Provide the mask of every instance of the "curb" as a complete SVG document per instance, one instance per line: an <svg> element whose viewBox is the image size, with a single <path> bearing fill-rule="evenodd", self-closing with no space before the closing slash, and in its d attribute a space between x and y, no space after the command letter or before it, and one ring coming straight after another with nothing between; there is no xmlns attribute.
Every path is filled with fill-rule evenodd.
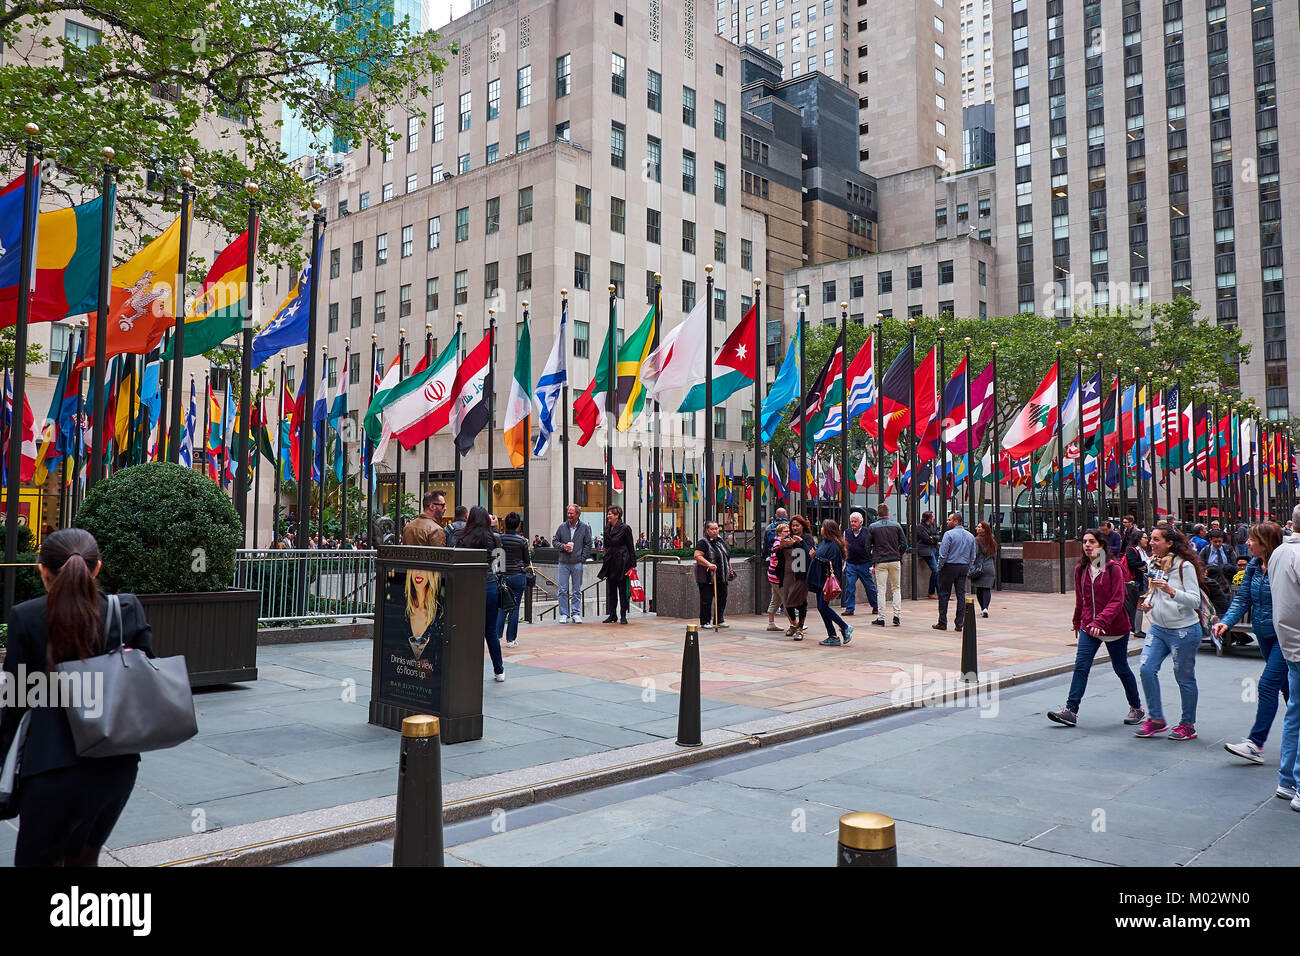
<svg viewBox="0 0 1300 956"><path fill-rule="evenodd" d="M636 758L594 770L563 774L515 786L508 785L493 791L445 800L443 817L445 825L489 815L496 810L510 810L714 760L833 731L915 710L1069 673L1075 668L1072 660L997 679L953 686L939 694L916 694L904 701L888 701L888 693L859 700L886 699L881 704L775 728L746 730L746 723L706 732L703 746ZM101 866L269 866L394 837L396 795L346 805L229 827L207 833L105 851ZM443 785L445 796L494 779L489 777ZM504 778L549 767L561 772L568 760L495 776ZM625 749L631 751L673 743L667 741ZM1130 650L1130 657L1141 653L1141 646ZM773 717L751 723L770 723Z"/></svg>

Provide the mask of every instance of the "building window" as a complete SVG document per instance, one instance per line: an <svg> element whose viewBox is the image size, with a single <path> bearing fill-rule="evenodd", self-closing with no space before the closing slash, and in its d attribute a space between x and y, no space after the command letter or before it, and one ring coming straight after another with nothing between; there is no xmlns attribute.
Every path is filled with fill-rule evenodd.
<svg viewBox="0 0 1300 956"><path fill-rule="evenodd" d="M647 136L647 173L652 181L658 183L662 181L662 149L661 142L657 137Z"/></svg>
<svg viewBox="0 0 1300 956"><path fill-rule="evenodd" d="M361 272L363 267L363 241L358 241L353 243L352 268L353 273Z"/></svg>
<svg viewBox="0 0 1300 956"><path fill-rule="evenodd" d="M374 301L374 322L377 324L383 323L386 318L386 291L375 292Z"/></svg>
<svg viewBox="0 0 1300 956"><path fill-rule="evenodd" d="M523 291L531 289L531 252L517 256L517 291Z"/></svg>
<svg viewBox="0 0 1300 956"><path fill-rule="evenodd" d="M878 294L881 295L892 293L892 271L878 272Z"/></svg>
<svg viewBox="0 0 1300 956"><path fill-rule="evenodd" d="M694 128L696 124L696 94L694 89L687 87L683 87L682 94L682 120L684 125L688 127Z"/></svg>
<svg viewBox="0 0 1300 956"><path fill-rule="evenodd" d="M625 297L625 264L611 261L610 266L610 282L615 288L615 296L620 299Z"/></svg>
<svg viewBox="0 0 1300 956"><path fill-rule="evenodd" d="M516 139L516 153L521 153L530 149L530 132L526 130L517 134Z"/></svg>
<svg viewBox="0 0 1300 956"><path fill-rule="evenodd" d="M626 165L626 128L624 124L617 122L611 122L611 165L616 168L624 169Z"/></svg>
<svg viewBox="0 0 1300 956"><path fill-rule="evenodd" d="M726 322L726 290L715 285L714 290L714 320Z"/></svg>
<svg viewBox="0 0 1300 956"><path fill-rule="evenodd" d="M369 191L362 191L359 196L358 206L360 211L368 210L370 195Z"/></svg>
<svg viewBox="0 0 1300 956"><path fill-rule="evenodd" d="M531 65L520 67L517 71L517 108L521 108L529 106L531 102Z"/></svg>
<svg viewBox="0 0 1300 956"><path fill-rule="evenodd" d="M575 221L589 224L591 221L591 190L586 187L579 185L575 187Z"/></svg>
<svg viewBox="0 0 1300 956"><path fill-rule="evenodd" d="M662 80L661 74L652 70L648 70L647 83L647 103L649 110L660 114L662 106L662 98L661 94Z"/></svg>
<svg viewBox="0 0 1300 956"><path fill-rule="evenodd" d="M413 252L413 225L404 225L401 230L401 241L400 254L403 259L411 256Z"/></svg>
<svg viewBox="0 0 1300 956"><path fill-rule="evenodd" d="M328 387L332 389L338 387L337 362L337 358L333 357L329 357L326 364L327 372L327 379Z"/></svg>
<svg viewBox="0 0 1300 956"><path fill-rule="evenodd" d="M625 211L626 207L624 199L612 197L610 211L611 222L610 227L611 231L618 234L625 234Z"/></svg>
<svg viewBox="0 0 1300 956"><path fill-rule="evenodd" d="M715 162L714 176L715 202L719 204L725 205L726 201L726 169L725 164Z"/></svg>
<svg viewBox="0 0 1300 956"><path fill-rule="evenodd" d="M570 78L571 72L571 55L567 53L556 58L556 99L568 95L571 88Z"/></svg>
<svg viewBox="0 0 1300 956"><path fill-rule="evenodd" d="M375 266L386 264L388 260L388 238L386 233L378 236L376 240L376 249Z"/></svg>
<svg viewBox="0 0 1300 956"><path fill-rule="evenodd" d="M836 282L833 280L823 282L823 303L835 303L837 298L836 291Z"/></svg>
<svg viewBox="0 0 1300 956"><path fill-rule="evenodd" d="M590 323L578 320L574 320L573 353L575 358L588 358L590 354L589 342L590 338Z"/></svg>
<svg viewBox="0 0 1300 956"><path fill-rule="evenodd" d="M442 163L431 165L431 170L430 179L431 185L437 185L445 179Z"/></svg>
<svg viewBox="0 0 1300 956"><path fill-rule="evenodd" d="M337 248L330 250L329 273L329 278L337 278L340 276L341 250Z"/></svg>
<svg viewBox="0 0 1300 956"><path fill-rule="evenodd" d="M694 254L696 250L696 224L692 221L683 220L682 225L682 246L683 252Z"/></svg>
<svg viewBox="0 0 1300 956"><path fill-rule="evenodd" d="M715 230L714 235L714 250L713 255L716 262L721 263L726 263L726 233L721 231Z"/></svg>
<svg viewBox="0 0 1300 956"><path fill-rule="evenodd" d="M439 307L439 277L431 277L426 279L426 312L436 311Z"/></svg>
<svg viewBox="0 0 1300 956"><path fill-rule="evenodd" d="M458 156L457 170L459 174L464 174L470 172L470 154L466 153Z"/></svg>
<svg viewBox="0 0 1300 956"><path fill-rule="evenodd" d="M935 211L935 223L936 229L941 229L946 227L947 223L947 213L948 211L946 206L937 207Z"/></svg>
<svg viewBox="0 0 1300 956"><path fill-rule="evenodd" d="M463 132L470 130L471 120L471 91L467 91L459 95L458 131Z"/></svg>
<svg viewBox="0 0 1300 956"><path fill-rule="evenodd" d="M419 117L415 116L410 116L407 121L406 150L409 153L416 151L419 145Z"/></svg>
<svg viewBox="0 0 1300 956"><path fill-rule="evenodd" d="M462 305L468 302L468 270L461 270L455 273L455 290L454 301L456 305Z"/></svg>
<svg viewBox="0 0 1300 956"><path fill-rule="evenodd" d="M555 126L555 140L560 141L569 142L570 138L570 123L566 121Z"/></svg>
<svg viewBox="0 0 1300 956"><path fill-rule="evenodd" d="M613 93L621 97L626 97L626 58L619 54L611 53L611 88Z"/></svg>
<svg viewBox="0 0 1300 956"><path fill-rule="evenodd" d="M358 296L351 299L350 316L350 328L356 328L360 327L362 320L362 299Z"/></svg>
<svg viewBox="0 0 1300 956"><path fill-rule="evenodd" d="M348 384L355 385L360 383L361 363L361 353L352 353L350 359L347 364L348 370ZM356 414L353 411L350 415Z"/></svg>
<svg viewBox="0 0 1300 956"><path fill-rule="evenodd" d="M500 78L489 79L488 89L487 120L491 121L499 117L500 109Z"/></svg>
<svg viewBox="0 0 1300 956"><path fill-rule="evenodd" d="M459 243L467 240L469 235L469 211L468 207L463 207L457 210L456 215L455 242Z"/></svg>
<svg viewBox="0 0 1300 956"><path fill-rule="evenodd" d="M922 266L910 266L907 271L907 276L908 290L919 290L922 286Z"/></svg>
<svg viewBox="0 0 1300 956"><path fill-rule="evenodd" d="M444 136L444 104L439 103L433 106L433 119L432 126L433 130L432 139L433 142L439 142L443 140Z"/></svg>
<svg viewBox="0 0 1300 956"><path fill-rule="evenodd" d="M694 195L696 191L696 157L694 152L687 150L683 150L682 159L682 189L685 194Z"/></svg>
<svg viewBox="0 0 1300 956"><path fill-rule="evenodd" d="M440 248L440 216L436 216L429 219L427 225L427 248L431 251Z"/></svg>
<svg viewBox="0 0 1300 956"><path fill-rule="evenodd" d="M500 227L500 197L492 197L486 201L485 234L492 234L498 232Z"/></svg>
<svg viewBox="0 0 1300 956"><path fill-rule="evenodd" d="M716 138L726 140L726 108L725 103L719 101L715 101L714 106L714 133Z"/></svg>
<svg viewBox="0 0 1300 956"><path fill-rule="evenodd" d="M382 196L381 201L387 202L393 198L393 187L392 183L385 183L382 187Z"/></svg>
<svg viewBox="0 0 1300 956"><path fill-rule="evenodd" d="M518 214L517 218L518 224L523 224L532 222L533 218L533 186L521 188L518 192Z"/></svg>
<svg viewBox="0 0 1300 956"><path fill-rule="evenodd" d="M331 301L328 308L328 333L338 332L339 324L339 304ZM55 360L55 343L52 337L51 352L51 374L57 374L56 366L61 367L61 359ZM56 326L51 330L56 338L61 328L66 331L66 327Z"/></svg>
<svg viewBox="0 0 1300 956"><path fill-rule="evenodd" d="M923 306L919 305L909 306L908 313L909 318L914 318L921 317L923 313Z"/></svg>
<svg viewBox="0 0 1300 956"><path fill-rule="evenodd" d="M850 278L850 299L861 298L864 296L864 276L854 276Z"/></svg>
<svg viewBox="0 0 1300 956"><path fill-rule="evenodd" d="M65 23L65 39L80 50L87 50L93 46L100 45L100 30L68 20Z"/></svg>
<svg viewBox="0 0 1300 956"><path fill-rule="evenodd" d="M954 271L952 260L945 260L938 263L939 285L950 284L953 282Z"/></svg>
<svg viewBox="0 0 1300 956"><path fill-rule="evenodd" d="M713 424L714 440L726 439L726 411L725 407L715 407L713 410Z"/></svg>
<svg viewBox="0 0 1300 956"><path fill-rule="evenodd" d="M406 284L399 287L399 317L408 317L411 313L411 284Z"/></svg>
<svg viewBox="0 0 1300 956"><path fill-rule="evenodd" d="M753 244L751 240L741 238L740 242L741 256L741 260L740 264L742 269L748 271L753 271Z"/></svg>
<svg viewBox="0 0 1300 956"><path fill-rule="evenodd" d="M415 191L418 187L418 174L409 174L406 178L405 191L408 193Z"/></svg>
<svg viewBox="0 0 1300 956"><path fill-rule="evenodd" d="M986 263L982 261L978 263L978 281L981 286L986 286Z"/></svg>
<svg viewBox="0 0 1300 956"><path fill-rule="evenodd" d="M590 290L590 259L589 255L575 252L574 281L575 290Z"/></svg>
<svg viewBox="0 0 1300 956"><path fill-rule="evenodd" d="M655 302L655 291L656 287L655 274L654 270L646 270L645 275L645 296L647 304L651 304Z"/></svg>
<svg viewBox="0 0 1300 956"><path fill-rule="evenodd" d="M493 298L499 290L498 280L499 278L499 263L495 261L485 264L484 281L484 298L489 300Z"/></svg>
<svg viewBox="0 0 1300 956"><path fill-rule="evenodd" d="M498 161L499 157L499 143L491 143L486 147L485 165L491 165Z"/></svg>
<svg viewBox="0 0 1300 956"><path fill-rule="evenodd" d="M696 303L696 284L692 281L683 280L682 285L682 308L683 312L689 313L694 307Z"/></svg>
<svg viewBox="0 0 1300 956"><path fill-rule="evenodd" d="M661 244L661 215L660 211L652 209L647 209L647 241L656 244Z"/></svg>

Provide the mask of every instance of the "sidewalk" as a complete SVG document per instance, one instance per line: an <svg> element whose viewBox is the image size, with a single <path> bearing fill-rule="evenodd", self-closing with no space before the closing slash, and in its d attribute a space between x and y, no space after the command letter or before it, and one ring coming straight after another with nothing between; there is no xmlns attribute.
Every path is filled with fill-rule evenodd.
<svg viewBox="0 0 1300 956"><path fill-rule="evenodd" d="M727 631L702 631L702 723L707 754L675 747L680 661L686 622L639 615L628 625L521 625L519 649L505 649L507 683L493 684L485 660L484 739L445 747L443 780L449 815L475 813L488 795L502 806L534 802L560 785L572 790L656 772L715 754L743 752L778 734L798 736L863 719L863 714L896 709L917 694L934 695L957 684L961 634L933 631L935 602L905 603L902 627L873 628L866 617L854 617L855 641L846 648L819 647L814 636L821 618L809 618L809 639L799 643L767 630L765 617L736 617ZM175 750L144 755L136 789L106 849L121 864L157 863L216 855L256 842L262 822L280 836L383 818L392 813L399 740L397 733L366 724L372 647L367 640L259 647L259 681L197 692L200 735ZM985 680L1008 683L1073 661L1069 621L1070 596L995 594L990 620L981 620L979 662ZM10 820L0 826L0 866L11 861L16 830Z"/></svg>

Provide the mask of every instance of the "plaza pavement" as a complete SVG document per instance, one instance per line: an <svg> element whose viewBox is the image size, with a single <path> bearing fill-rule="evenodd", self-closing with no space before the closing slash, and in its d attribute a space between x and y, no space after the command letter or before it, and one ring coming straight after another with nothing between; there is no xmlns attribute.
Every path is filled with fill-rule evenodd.
<svg viewBox="0 0 1300 956"><path fill-rule="evenodd" d="M872 628L867 617L854 617L855 639L850 647L824 648L816 643L820 617L809 617L809 640L793 642L755 616L735 616L730 629L701 632L703 747L696 750L675 747L681 651L686 622L637 614L629 625L520 625L520 648L506 650L506 684L484 683L484 739L443 748L444 799L449 820L542 801L552 796L661 772L712 757L737 753L895 712L915 698L959 693L960 632L934 632L935 602L904 602L903 627ZM399 735L368 724L371 642L339 641L259 647L259 681L198 691L199 736L174 750L144 755L134 795L106 846L105 864L212 863L237 857L246 862L268 862L336 846L368 842L392 830ZM1069 668L1073 658L1069 596L996 592L989 620L979 619L981 687L1002 686ZM10 820L0 825L0 865L11 861L16 828Z"/></svg>

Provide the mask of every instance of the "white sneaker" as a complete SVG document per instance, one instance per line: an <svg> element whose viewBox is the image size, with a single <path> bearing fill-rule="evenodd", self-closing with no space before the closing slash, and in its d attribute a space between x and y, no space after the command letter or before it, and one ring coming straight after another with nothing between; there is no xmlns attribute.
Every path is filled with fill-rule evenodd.
<svg viewBox="0 0 1300 956"><path fill-rule="evenodd" d="M1290 804L1291 809L1295 811L1300 812L1300 795L1296 796L1291 799Z"/></svg>
<svg viewBox="0 0 1300 956"><path fill-rule="evenodd" d="M494 675L494 681L500 683L504 683L506 680L504 673Z"/></svg>
<svg viewBox="0 0 1300 956"><path fill-rule="evenodd" d="M578 624L582 624L582 619L580 615L573 615L570 619L572 623Z"/></svg>
<svg viewBox="0 0 1300 956"><path fill-rule="evenodd" d="M561 615L557 618L559 623L569 623L570 619L567 615Z"/></svg>
<svg viewBox="0 0 1300 956"><path fill-rule="evenodd" d="M1249 740L1243 740L1242 742L1234 744L1225 744L1226 751L1242 758L1256 764L1263 764L1263 758L1261 749Z"/></svg>
<svg viewBox="0 0 1300 956"><path fill-rule="evenodd" d="M1278 786L1275 791L1275 796L1281 799L1294 799L1297 795L1296 789L1282 786Z"/></svg>
<svg viewBox="0 0 1300 956"><path fill-rule="evenodd" d="M518 646L518 641L506 641L505 646L509 648L514 648Z"/></svg>

